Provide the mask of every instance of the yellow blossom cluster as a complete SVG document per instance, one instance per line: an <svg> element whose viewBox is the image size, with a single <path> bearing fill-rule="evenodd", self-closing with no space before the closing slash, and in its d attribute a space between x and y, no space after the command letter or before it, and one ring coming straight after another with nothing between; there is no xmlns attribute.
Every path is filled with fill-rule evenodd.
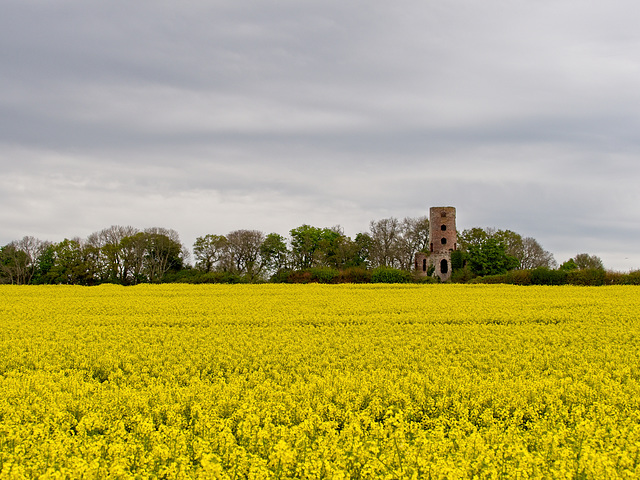
<svg viewBox="0 0 640 480"><path fill-rule="evenodd" d="M640 478L640 291L635 287L524 287L497 285L143 285L131 287L0 286L0 479L39 478L207 478L412 479L557 478L561 479Z"/></svg>

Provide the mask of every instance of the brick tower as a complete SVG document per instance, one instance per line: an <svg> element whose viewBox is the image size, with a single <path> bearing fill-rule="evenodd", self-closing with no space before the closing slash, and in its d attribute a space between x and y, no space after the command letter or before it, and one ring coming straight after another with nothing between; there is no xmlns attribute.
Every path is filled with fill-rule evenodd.
<svg viewBox="0 0 640 480"><path fill-rule="evenodd" d="M456 217L456 211L454 207L430 207L430 230L429 234L430 242L430 250L429 254L421 253L416 254L415 261L415 268L421 275L426 275L430 266L434 267L434 275L438 277L443 281L449 280L451 276L451 252L457 249L457 235L455 219Z"/></svg>

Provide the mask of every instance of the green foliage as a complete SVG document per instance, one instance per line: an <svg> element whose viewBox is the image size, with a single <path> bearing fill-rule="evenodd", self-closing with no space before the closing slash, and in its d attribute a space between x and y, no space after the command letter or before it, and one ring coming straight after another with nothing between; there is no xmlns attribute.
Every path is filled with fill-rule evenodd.
<svg viewBox="0 0 640 480"><path fill-rule="evenodd" d="M629 272L628 274L623 275L620 281L620 284L627 285L640 285L640 270L636 270L636 271Z"/></svg>
<svg viewBox="0 0 640 480"><path fill-rule="evenodd" d="M594 255L590 255L585 253L581 253L563 263L560 267L560 269L565 271L582 270L603 270L604 268L602 260L598 256Z"/></svg>
<svg viewBox="0 0 640 480"><path fill-rule="evenodd" d="M35 274L32 283L37 284L44 284L49 283L49 273L55 264L55 245L48 245L44 250L37 260Z"/></svg>
<svg viewBox="0 0 640 480"><path fill-rule="evenodd" d="M475 228L464 230L459 236L458 241L460 246L460 250L465 251L472 247L477 247L483 244L489 239L493 239L504 245L506 254L517 259L518 263L516 268L523 269L532 269L540 266L544 266L552 268L556 266L556 262L553 256L550 252L544 250L540 244L532 237L528 237L524 238L519 234L510 230L497 230L489 228Z"/></svg>
<svg viewBox="0 0 640 480"><path fill-rule="evenodd" d="M539 267L532 270L516 270L510 271L504 274L480 277L473 279L473 283L529 285L562 285L597 286L608 284L624 284L628 281L631 285L633 281L631 274L627 275L619 274L614 275L601 269L575 269L568 271L559 269L555 270L544 267ZM640 284L640 274L635 276L636 284Z"/></svg>
<svg viewBox="0 0 640 480"><path fill-rule="evenodd" d="M487 238L483 242L470 244L467 250L469 258L468 264L472 272L479 276L495 275L505 273L510 270L518 267L518 261L515 257L508 255L504 244L495 238Z"/></svg>
<svg viewBox="0 0 640 480"><path fill-rule="evenodd" d="M605 272L605 285L640 285L640 270L638 270L627 273L608 271Z"/></svg>
<svg viewBox="0 0 640 480"><path fill-rule="evenodd" d="M291 242L291 251L294 269L305 269L310 268L314 265L316 258L316 252L319 250L321 241L326 240L325 235L327 229L323 229L304 224L304 225L290 230Z"/></svg>
<svg viewBox="0 0 640 480"><path fill-rule="evenodd" d="M503 274L480 277L477 277L472 280L472 283L485 284L501 284L524 285L532 285L532 276L530 270L512 270Z"/></svg>
<svg viewBox="0 0 640 480"><path fill-rule="evenodd" d="M208 234L202 237L197 237L193 247L194 256L196 260L196 267L205 273L213 271L215 266L219 262L223 255L227 246L227 240L224 236Z"/></svg>
<svg viewBox="0 0 640 480"><path fill-rule="evenodd" d="M578 267L573 258L570 258L570 259L561 264L559 268L562 271L568 272L574 270L576 270Z"/></svg>
<svg viewBox="0 0 640 480"><path fill-rule="evenodd" d="M276 233L268 234L260 247L260 253L264 267L269 271L278 271L286 267L287 263L288 251L284 237Z"/></svg>
<svg viewBox="0 0 640 480"><path fill-rule="evenodd" d="M317 267L326 267L341 270L349 267L366 266L368 262L371 239L367 234L359 234L354 242L342 233L340 227L326 228L319 228L306 225L290 230L291 237L290 266L297 270L304 270Z"/></svg>
<svg viewBox="0 0 640 480"><path fill-rule="evenodd" d="M441 283L441 279L437 276L429 275L421 275L417 272L413 272L411 280L412 283L421 284L428 284Z"/></svg>
<svg viewBox="0 0 640 480"><path fill-rule="evenodd" d="M340 272L340 283L371 283L371 271L362 266L358 267L350 267Z"/></svg>
<svg viewBox="0 0 640 480"><path fill-rule="evenodd" d="M297 283L306 284L312 282L312 275L309 269L303 270L292 270L285 273L287 274L283 277L283 281L279 283Z"/></svg>
<svg viewBox="0 0 640 480"><path fill-rule="evenodd" d="M539 267L531 271L531 283L535 285L561 285L566 284L567 278L567 272L562 270L553 270L546 267Z"/></svg>
<svg viewBox="0 0 640 480"><path fill-rule="evenodd" d="M292 270L287 268L282 268L277 271L269 278L269 282L272 283L290 283L289 280L289 276L292 272Z"/></svg>
<svg viewBox="0 0 640 480"><path fill-rule="evenodd" d="M412 276L409 272L402 270L390 267L377 267L372 271L371 278L371 283L408 283L412 281Z"/></svg>
<svg viewBox="0 0 640 480"><path fill-rule="evenodd" d="M3 247L0 247L0 283L6 283L22 285L29 284L33 279L37 265L38 258L46 247L47 243L26 235L24 238L18 241L14 241Z"/></svg>
<svg viewBox="0 0 640 480"><path fill-rule="evenodd" d="M595 286L600 286L605 284L605 279L606 275L604 269L598 268L585 268L583 269L579 269L568 272L567 277L567 283L572 285Z"/></svg>
<svg viewBox="0 0 640 480"><path fill-rule="evenodd" d="M294 270L283 269L277 272L271 277L270 282L275 283L371 283L371 271L363 267L350 267L344 270L339 270L328 267L313 267L315 268L294 271Z"/></svg>
<svg viewBox="0 0 640 480"><path fill-rule="evenodd" d="M598 256L594 255L590 255L585 253L581 253L576 255L574 260L579 270L592 269L603 270L604 268L602 260Z"/></svg>
<svg viewBox="0 0 640 480"><path fill-rule="evenodd" d="M321 228L303 225L290 231L289 249L285 238L276 233L265 236L261 231L237 230L225 236L207 235L197 238L193 248L196 264L194 268L184 263L187 253L174 230L153 228L140 231L132 227L113 226L90 235L86 240L73 239L54 244L27 237L0 248L0 283L66 284L93 285L106 282L130 285L145 282L234 283L259 283L270 277L270 282L307 283L311 282L326 283L427 283L439 280L432 278L435 267L429 264L426 277L414 271L415 251L425 251L428 241L428 218L406 219L401 222L393 218L371 223L371 233L358 233L353 241L343 233L341 227ZM605 272L600 257L582 253L568 260L556 271L556 261L531 238L524 238L509 230L473 228L458 234L459 249L451 252L451 281L458 283L495 283L553 285L589 285L640 284L640 272Z"/></svg>
<svg viewBox="0 0 640 480"><path fill-rule="evenodd" d="M506 273L506 283L517 285L532 285L532 276L530 270L513 270Z"/></svg>
<svg viewBox="0 0 640 480"><path fill-rule="evenodd" d="M11 243L3 247L0 247L0 283L11 283L9 284L19 283L18 278L19 265L24 261L21 257L27 256L21 252Z"/></svg>
<svg viewBox="0 0 640 480"><path fill-rule="evenodd" d="M174 281L179 283L202 284L239 284L254 283L245 275L240 275L232 272L224 271L220 271L203 273L195 271L197 272L186 276L179 275L177 279L173 280L168 276L167 281Z"/></svg>
<svg viewBox="0 0 640 480"><path fill-rule="evenodd" d="M97 283L96 276L96 265L90 261L89 256L90 252L89 248L84 248L79 240L73 240L65 239L58 244L54 244L52 248L53 258L53 262L43 279L43 283L56 284L83 285L93 285Z"/></svg>
<svg viewBox="0 0 640 480"><path fill-rule="evenodd" d="M485 243L491 236L485 230L481 228L476 227L474 228L465 230L458 235L458 241L461 250L466 251L471 247L475 246L479 246Z"/></svg>
<svg viewBox="0 0 640 480"><path fill-rule="evenodd" d="M433 265L429 265L429 266L427 269L426 276L429 277L433 277L435 272L435 266Z"/></svg>
<svg viewBox="0 0 640 480"><path fill-rule="evenodd" d="M179 270L166 273L163 277L163 283L197 283L197 278L204 274L199 270L190 266L187 266Z"/></svg>
<svg viewBox="0 0 640 480"><path fill-rule="evenodd" d="M460 269L464 267L468 257L465 251L459 250L454 250L451 254L451 266L453 271Z"/></svg>
<svg viewBox="0 0 640 480"><path fill-rule="evenodd" d="M476 276L471 270L468 265L463 267L464 268L454 269L450 278L450 282L455 283L468 283L472 281Z"/></svg>
<svg viewBox="0 0 640 480"><path fill-rule="evenodd" d="M373 241L371 237L368 233L358 233L355 238L354 243L354 250L353 255L349 263L344 266L351 267L356 267L367 268L370 264L370 260L372 244Z"/></svg>
<svg viewBox="0 0 640 480"><path fill-rule="evenodd" d="M338 231L327 229L322 229L318 246L318 251L316 257L317 264L320 266L337 269L343 265L345 257L349 257L350 240Z"/></svg>
<svg viewBox="0 0 640 480"><path fill-rule="evenodd" d="M319 283L337 283L340 276L339 270L329 267L315 267L308 270L311 274L311 281Z"/></svg>

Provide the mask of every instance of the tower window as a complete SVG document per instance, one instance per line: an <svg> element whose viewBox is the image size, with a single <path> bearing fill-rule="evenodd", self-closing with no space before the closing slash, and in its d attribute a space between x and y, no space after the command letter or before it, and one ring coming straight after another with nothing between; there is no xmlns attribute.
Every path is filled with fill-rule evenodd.
<svg viewBox="0 0 640 480"><path fill-rule="evenodd" d="M441 217L443 217L443 218L447 216L446 214L447 213L443 211L442 213L441 211Z"/></svg>
<svg viewBox="0 0 640 480"><path fill-rule="evenodd" d="M425 259L423 259L422 264L422 268L423 272L426 272L427 268L427 260Z"/></svg>
<svg viewBox="0 0 640 480"><path fill-rule="evenodd" d="M442 224L444 225L441 225L441 231L446 231L447 228L446 225Z"/></svg>
<svg viewBox="0 0 640 480"><path fill-rule="evenodd" d="M447 240L444 236L441 240L441 244L444 245L447 243Z"/></svg>
<svg viewBox="0 0 640 480"><path fill-rule="evenodd" d="M446 259L442 259L440 263L440 271L443 275L444 274L448 273L448 263Z"/></svg>

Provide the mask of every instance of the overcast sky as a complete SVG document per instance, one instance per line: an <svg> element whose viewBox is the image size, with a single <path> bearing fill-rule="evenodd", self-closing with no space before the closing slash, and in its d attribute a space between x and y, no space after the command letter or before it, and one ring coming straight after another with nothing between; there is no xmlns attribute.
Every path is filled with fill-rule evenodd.
<svg viewBox="0 0 640 480"><path fill-rule="evenodd" d="M580 252L600 255L607 268L624 271L640 268L640 7L638 0L564 0L246 1L3 0L0 27L0 246L27 235L53 241L86 235L113 225L174 228L189 248L197 236L243 228L283 234L304 223L320 227L342 226L349 236L368 229L369 221L383 218L427 215L430 206L456 206L458 228L489 227L508 229L535 238L561 262Z"/></svg>

